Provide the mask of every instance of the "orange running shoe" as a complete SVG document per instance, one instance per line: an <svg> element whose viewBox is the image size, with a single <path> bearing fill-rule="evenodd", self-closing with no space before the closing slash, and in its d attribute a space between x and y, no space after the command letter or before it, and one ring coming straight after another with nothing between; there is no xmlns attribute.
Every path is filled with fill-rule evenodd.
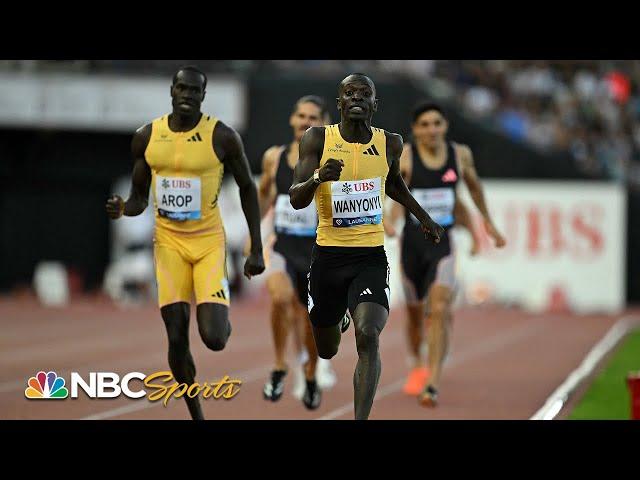
<svg viewBox="0 0 640 480"><path fill-rule="evenodd" d="M403 392L408 395L412 396L416 396L420 394L425 387L430 375L430 370L426 367L416 367L411 370L409 374L406 382L403 388Z"/></svg>

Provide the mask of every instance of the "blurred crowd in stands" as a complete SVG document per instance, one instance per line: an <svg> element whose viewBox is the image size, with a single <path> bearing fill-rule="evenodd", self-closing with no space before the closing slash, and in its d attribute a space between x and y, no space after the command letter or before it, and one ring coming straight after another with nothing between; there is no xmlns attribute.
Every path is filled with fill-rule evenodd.
<svg viewBox="0 0 640 480"><path fill-rule="evenodd" d="M582 170L591 177L615 180L640 190L640 61L574 60L270 60L87 60L8 61L0 61L0 70L39 71L71 71L87 73L138 74L172 74L179 65L193 63L213 74L249 75L266 72L294 75L303 73L331 77L351 71L365 72L379 79L401 76L419 84L434 97L459 108L462 113L487 128L497 129L515 141L522 142L542 151L562 150L570 152Z"/></svg>

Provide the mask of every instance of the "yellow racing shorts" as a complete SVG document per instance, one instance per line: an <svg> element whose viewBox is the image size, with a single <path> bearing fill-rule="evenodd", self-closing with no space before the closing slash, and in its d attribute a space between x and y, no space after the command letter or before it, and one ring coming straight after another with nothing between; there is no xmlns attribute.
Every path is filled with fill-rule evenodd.
<svg viewBox="0 0 640 480"><path fill-rule="evenodd" d="M158 292L158 301L160 307L179 302L191 303L195 294L195 301L197 305L204 303L220 303L228 306L230 299L226 263L226 246L224 230L213 232L180 233L156 227L154 237L154 259Z"/></svg>

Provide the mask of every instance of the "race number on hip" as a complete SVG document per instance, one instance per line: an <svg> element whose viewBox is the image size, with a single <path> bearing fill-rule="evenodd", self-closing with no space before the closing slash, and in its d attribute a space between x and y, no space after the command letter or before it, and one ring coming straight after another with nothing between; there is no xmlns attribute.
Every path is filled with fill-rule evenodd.
<svg viewBox="0 0 640 480"><path fill-rule="evenodd" d="M414 188L411 192L413 196L420 205L429 215L435 222L444 227L453 225L454 221L454 217L453 213L455 204L455 193L453 188L433 188L429 189L421 188ZM410 215L414 223L418 224L419 222L413 214Z"/></svg>
<svg viewBox="0 0 640 480"><path fill-rule="evenodd" d="M163 177L158 175L156 178L156 199L159 216L178 221L201 219L201 182L200 178L191 178Z"/></svg>
<svg viewBox="0 0 640 480"><path fill-rule="evenodd" d="M332 210L332 219L334 227L348 227L371 224L380 224L382 220L382 215L383 209L381 197L381 177L376 178L348 181L338 181L332 182L331 188Z"/></svg>
<svg viewBox="0 0 640 480"><path fill-rule="evenodd" d="M313 202L303 209L297 210L293 208L290 202L290 198L288 194L281 194L277 197L275 209L275 229L277 233L299 236L315 236L317 224L317 214L315 206Z"/></svg>

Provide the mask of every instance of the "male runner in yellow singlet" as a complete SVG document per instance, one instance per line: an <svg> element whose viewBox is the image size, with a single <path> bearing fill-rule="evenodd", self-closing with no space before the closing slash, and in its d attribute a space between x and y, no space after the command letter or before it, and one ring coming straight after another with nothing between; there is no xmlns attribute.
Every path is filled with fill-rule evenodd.
<svg viewBox="0 0 640 480"><path fill-rule="evenodd" d="M303 136L300 146L300 157L295 169L290 195L291 205L297 209L303 209L315 199L319 222L309 275L308 307L319 357L330 358L337 353L342 333L348 325L341 324L347 307L353 319L359 361L353 374L355 419L368 419L381 373L379 336L386 323L389 311L389 268L384 248L383 207L386 194L406 207L418 218L424 235L438 243L443 231L411 195L400 174L399 161L403 146L402 136L371 126L371 119L378 106L374 81L362 74L351 74L339 84L337 104L341 119L339 124L322 127L312 127ZM432 246L425 242L425 249Z"/></svg>
<svg viewBox="0 0 640 480"><path fill-rule="evenodd" d="M232 128L200 110L205 95L207 78L196 66L185 66L175 73L171 87L172 111L135 131L131 148L134 161L131 192L126 202L119 196L109 197L106 207L109 218L140 215L147 206L149 188L153 190L156 221L154 240L154 255L160 308L168 336L168 359L171 370L177 382L190 384L195 381L196 368L189 347L189 326L190 304L195 293L197 323L201 338L209 349L218 351L224 348L232 331L228 317L229 295L226 267L225 236L218 203L218 198L225 165L230 169L239 187L242 206L250 232L251 250L244 267L244 274L249 278L264 271L257 190L252 178L241 138ZM190 398L184 395L191 417L195 420L204 419L198 397Z"/></svg>

